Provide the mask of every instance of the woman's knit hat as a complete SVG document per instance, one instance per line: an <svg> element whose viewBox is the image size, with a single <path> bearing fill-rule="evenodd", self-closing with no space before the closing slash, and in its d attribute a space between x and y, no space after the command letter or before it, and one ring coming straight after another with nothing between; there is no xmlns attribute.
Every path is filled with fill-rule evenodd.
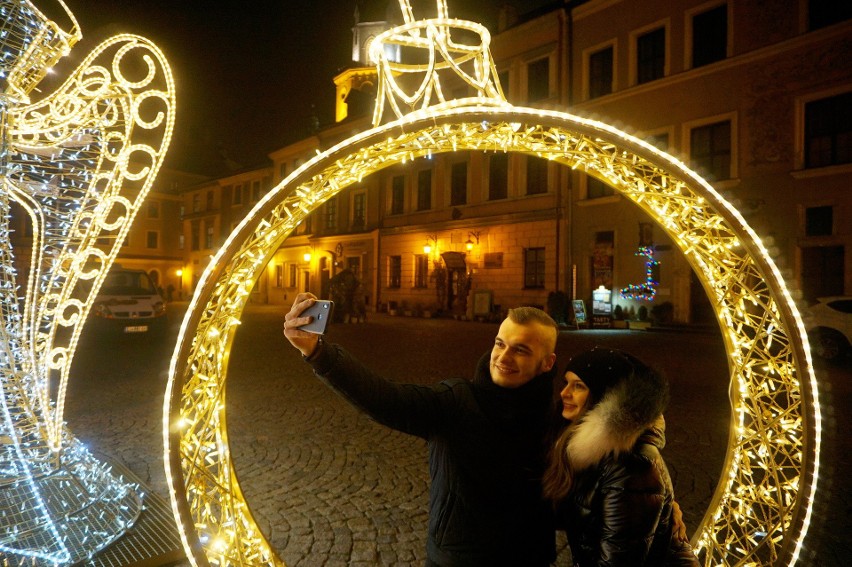
<svg viewBox="0 0 852 567"><path fill-rule="evenodd" d="M626 354L619 350L599 347L589 350L577 355L570 359L565 369L565 373L572 372L578 376L589 389L595 402L600 401L605 392L622 380L629 376L634 370L634 366Z"/></svg>

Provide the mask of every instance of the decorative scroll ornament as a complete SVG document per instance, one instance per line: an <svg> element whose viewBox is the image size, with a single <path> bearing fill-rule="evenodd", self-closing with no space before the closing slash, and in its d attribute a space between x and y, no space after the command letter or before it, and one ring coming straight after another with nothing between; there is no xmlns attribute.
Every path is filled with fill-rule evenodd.
<svg viewBox="0 0 852 567"><path fill-rule="evenodd" d="M92 303L160 167L171 136L174 117L174 87L169 67L157 48L142 37L125 34L99 44L58 89L34 103L29 96L51 68L81 37L73 13L59 0L71 23L71 31L65 33L27 0L0 0L3 22L0 43L0 287L3 324L0 330L0 442L0 554L9 565L66 565L86 559L124 533L140 513L142 490L111 471L110 467L96 460L64 425L64 406L72 359ZM32 248L13 251L9 231L10 208L14 205L27 218L32 231ZM15 264L26 266L25 282L19 282Z"/></svg>
<svg viewBox="0 0 852 567"><path fill-rule="evenodd" d="M283 565L253 518L234 471L226 429L225 389L230 347L252 288L275 251L309 214L340 191L385 168L430 155L460 151L515 152L555 161L602 179L652 217L679 248L701 280L714 306L728 355L731 387L732 418L729 450L712 504L692 540L704 565L791 565L799 558L811 515L818 474L821 420L815 378L802 322L778 270L746 220L702 178L671 156L638 139L605 124L560 112L509 106L501 97L486 49L467 51L449 40L451 27L480 30L478 24L447 19L446 2L438 1L438 19L414 21L409 1L399 0L407 22L379 37L428 51L427 64L394 65L381 59L381 48L374 49L382 85L373 128L326 150L292 173L262 199L230 236L203 273L187 312L171 362L164 411L164 441L171 498L188 557L195 566ZM481 96L456 100L445 98L436 71L441 67L475 88ZM394 87L397 75L411 71L426 73L413 91ZM379 125L385 100L400 119ZM481 62L470 73L454 63L468 56Z"/></svg>

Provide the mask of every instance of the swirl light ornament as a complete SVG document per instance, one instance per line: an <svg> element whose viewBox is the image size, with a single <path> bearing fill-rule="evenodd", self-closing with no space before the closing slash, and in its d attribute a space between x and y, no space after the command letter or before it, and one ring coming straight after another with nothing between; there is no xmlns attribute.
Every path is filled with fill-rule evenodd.
<svg viewBox="0 0 852 567"><path fill-rule="evenodd" d="M174 118L174 86L170 69L160 51L143 37L118 35L98 45L54 92L33 103L29 96L51 68L82 37L72 12L59 0L69 19L71 31L64 31L27 0L0 0L0 213L0 290L3 322L0 333L0 549L4 565L68 565L85 560L126 532L141 512L143 491L94 458L64 425L64 405L72 361L89 309L160 167L171 136ZM14 202L28 219L33 235L31 250L13 251L9 231L9 213ZM26 264L24 296L20 296L15 262Z"/></svg>
<svg viewBox="0 0 852 567"><path fill-rule="evenodd" d="M610 184L654 219L675 242L699 276L716 310L729 361L733 415L729 448L717 492L692 540L704 565L790 565L797 561L808 526L817 484L821 422L815 378L800 317L778 270L746 220L702 178L671 156L606 124L562 113L509 106L496 84L480 89L479 96L452 102L441 96L393 122L379 125L380 113L373 128L318 154L275 187L234 231L206 269L189 306L171 362L164 409L165 454L172 501L187 553L194 566L279 565L283 563L261 533L241 492L229 450L226 423L225 392L230 346L252 287L275 250L313 210L345 188L384 168L430 155L460 151L515 152L541 157L584 171ZM446 18L446 4L439 0L439 19L419 22L415 28L432 30L430 53L449 53L449 31L459 22ZM397 91L386 87L395 80L379 65L382 81L378 100ZM403 36L413 29L410 22L385 34L389 39ZM430 62L419 69L428 76L437 66ZM400 0L404 15L411 6ZM439 85L429 78L421 84Z"/></svg>

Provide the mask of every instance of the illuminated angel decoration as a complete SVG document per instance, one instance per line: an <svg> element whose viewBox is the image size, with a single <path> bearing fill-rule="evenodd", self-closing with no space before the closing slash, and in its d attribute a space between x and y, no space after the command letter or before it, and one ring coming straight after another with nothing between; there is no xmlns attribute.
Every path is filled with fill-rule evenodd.
<svg viewBox="0 0 852 567"><path fill-rule="evenodd" d="M124 533L141 510L141 490L98 462L64 426L64 405L72 359L93 300L160 167L171 136L174 118L174 87L170 70L160 51L146 39L132 35L118 35L98 45L57 90L35 102L29 97L48 72L82 37L75 18L62 0L57 0L70 20L70 31L64 31L27 0L0 0L0 92L0 289L3 323L0 333L0 384L2 391L0 433L0 555L31 565L64 565L85 559ZM10 204L18 204L32 226L32 250L12 250L9 231ZM15 264L25 263L24 283L15 270Z"/></svg>

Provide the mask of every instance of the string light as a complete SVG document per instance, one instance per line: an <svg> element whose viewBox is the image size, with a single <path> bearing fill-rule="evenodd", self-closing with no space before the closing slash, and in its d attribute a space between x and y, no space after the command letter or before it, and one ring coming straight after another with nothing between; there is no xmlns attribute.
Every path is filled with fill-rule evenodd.
<svg viewBox="0 0 852 567"><path fill-rule="evenodd" d="M0 40L0 74L4 79L0 105L0 285L3 323L0 333L0 383L3 395L0 427L0 484L3 492L0 507L0 553L5 564L66 566L84 561L127 531L142 510L143 490L93 457L64 424L64 406L71 365L91 305L161 164L173 127L174 85L162 54L144 38L130 35L115 36L98 45L58 89L33 103L29 96L51 67L82 38L72 12L59 0L72 25L67 33L26 0L0 0L4 24ZM12 202L17 205L32 229L32 247L27 250L12 250L9 222ZM16 263L27 267L23 297L18 297ZM148 70L141 80L126 78L123 68Z"/></svg>
<svg viewBox="0 0 852 567"><path fill-rule="evenodd" d="M236 478L227 441L224 401L228 357L237 321L247 300L244 290L257 281L267 259L310 213L341 190L385 168L427 156L458 151L501 151L538 155L601 177L653 218L680 249L707 288L725 339L732 385L732 434L727 458L713 503L693 538L703 565L795 564L811 517L819 470L821 420L815 377L801 318L777 268L745 219L704 180L671 155L603 123L555 111L513 107L506 103L492 70L487 38L477 24L449 19L444 0L438 0L438 19L415 20L408 0L399 0L406 22L378 37L370 53L377 62L381 85L372 129L345 140L303 164L263 198L231 234L203 274L189 305L170 364L163 417L166 470L172 504L187 554L193 565L283 565L255 523ZM382 60L381 41L429 51L431 59L423 66ZM454 73L477 90L476 96L452 101L442 93L440 73ZM452 30L480 33L481 43L460 45L450 42ZM406 92L390 75L423 75L414 91ZM399 119L382 125L382 113L387 104ZM478 61L475 71L462 70L461 61Z"/></svg>
<svg viewBox="0 0 852 567"><path fill-rule="evenodd" d="M654 279L654 274L659 262L654 258L655 252L653 247L640 247L635 255L647 258L645 266L645 281L641 284L630 284L619 291L622 298L643 301L651 301L655 298L657 289L659 282Z"/></svg>

